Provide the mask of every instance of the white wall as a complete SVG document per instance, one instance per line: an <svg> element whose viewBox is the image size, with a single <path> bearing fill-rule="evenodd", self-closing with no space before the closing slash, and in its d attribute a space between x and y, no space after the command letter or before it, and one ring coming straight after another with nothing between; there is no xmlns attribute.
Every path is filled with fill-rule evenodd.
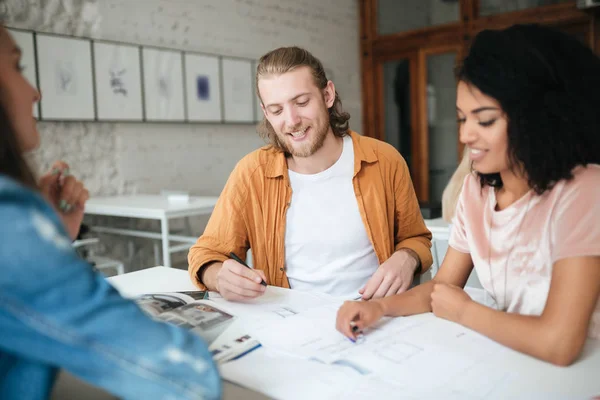
<svg viewBox="0 0 600 400"><path fill-rule="evenodd" d="M319 58L331 72L346 109L352 114L351 127L359 131L361 124L358 24L358 0L46 0L5 0L2 9L6 24L12 27L79 36L257 59L266 52L280 46L298 45L306 48ZM65 123L43 122L39 124L43 146L32 156L42 170L59 158L70 162L74 173L84 180L92 194L136 193L156 193L163 189L185 189L194 194L214 195L219 194L230 172L241 157L263 144L252 125L154 124L148 123Z"/></svg>

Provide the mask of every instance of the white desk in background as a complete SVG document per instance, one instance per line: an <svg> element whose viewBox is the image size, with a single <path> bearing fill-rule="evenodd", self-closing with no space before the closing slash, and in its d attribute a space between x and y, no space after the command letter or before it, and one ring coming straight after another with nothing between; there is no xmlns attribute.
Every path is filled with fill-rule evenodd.
<svg viewBox="0 0 600 400"><path fill-rule="evenodd" d="M436 274L442 262L447 250L450 233L449 224L441 218L437 218L435 219L426 219L424 220L426 227L432 232L432 246L431 250L433 258L433 264L431 268L429 276L425 276L421 281L421 283L430 279Z"/></svg>
<svg viewBox="0 0 600 400"><path fill-rule="evenodd" d="M437 390L435 398L476 399L591 399L600 394L600 341L588 340L578 361L570 367L558 367L495 344L501 350L489 351L481 368L469 368L457 381L447 382ZM287 399L320 398L391 398L416 398L411 393L399 391L398 387L377 379L347 383L347 377L339 368L334 370L323 364L273 352L269 349L260 348L239 359L225 364L220 367L224 377L254 390L279 398ZM194 289L186 271L157 267L109 278L110 282L126 297L153 292L185 291ZM442 359L433 359L423 371L413 370L415 382L427 380L426 386L432 385L445 375L440 370L455 372L457 366L450 364L444 365ZM456 340L456 329L434 329L420 333L436 340L443 352L457 350L443 348ZM225 399L242 398L264 398L258 394L250 392L246 395L241 388L225 382ZM430 313L402 318L407 322L424 322L434 326L451 323L436 318ZM491 341L483 337L464 347L469 354L476 354ZM245 328L232 324L223 335L233 328L239 330L229 335L239 335ZM326 393L331 394L340 392L343 396L325 397ZM311 332L310 325L303 324L309 336ZM322 395L314 395L317 388ZM438 375L433 374L432 370L438 371ZM472 393L487 394L477 396ZM407 381L405 375L401 380ZM462 391L464 385L469 386Z"/></svg>
<svg viewBox="0 0 600 400"><path fill-rule="evenodd" d="M431 248L433 259L433 263L430 274L420 281L422 283L434 277L439 269L447 251L450 234L450 224L441 218L437 218L435 219L424 219L427 228L432 232L432 248ZM466 284L466 287L474 287L472 288L482 289L482 286L474 269L470 275Z"/></svg>
<svg viewBox="0 0 600 400"><path fill-rule="evenodd" d="M446 221L441 218L434 219L425 219L424 221L426 226L431 232L434 238L441 240L449 240L450 230L449 225Z"/></svg>
<svg viewBox="0 0 600 400"><path fill-rule="evenodd" d="M169 202L166 196L160 195L125 195L123 196L99 197L91 197L86 204L85 215L91 215L159 220L161 224L161 233L110 227L93 226L92 230L96 232L160 240L162 244L163 266L171 267L170 253L187 250L196 241L197 237L169 234L169 219L211 214L219 197L190 197L188 202ZM169 242L176 242L181 244L171 246Z"/></svg>

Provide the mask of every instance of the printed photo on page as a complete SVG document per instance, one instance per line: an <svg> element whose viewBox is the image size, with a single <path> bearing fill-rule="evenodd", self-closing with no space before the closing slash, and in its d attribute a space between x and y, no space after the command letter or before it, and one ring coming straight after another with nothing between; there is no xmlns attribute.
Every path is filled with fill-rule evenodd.
<svg viewBox="0 0 600 400"><path fill-rule="evenodd" d="M260 346L259 342L246 334L222 344L215 348L210 346L232 323L237 318L207 300L207 292L199 291L192 292L152 293L142 295L134 299L139 306L148 314L158 320L179 326L201 336L208 344L215 361L224 362L239 357Z"/></svg>

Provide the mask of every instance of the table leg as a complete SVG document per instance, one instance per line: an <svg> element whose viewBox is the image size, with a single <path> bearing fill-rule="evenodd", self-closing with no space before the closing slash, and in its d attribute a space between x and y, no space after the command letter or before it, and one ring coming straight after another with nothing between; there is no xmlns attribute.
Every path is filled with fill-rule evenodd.
<svg viewBox="0 0 600 400"><path fill-rule="evenodd" d="M161 226L162 244L163 262L163 266L171 268L171 263L169 247L169 225L167 216L161 219Z"/></svg>

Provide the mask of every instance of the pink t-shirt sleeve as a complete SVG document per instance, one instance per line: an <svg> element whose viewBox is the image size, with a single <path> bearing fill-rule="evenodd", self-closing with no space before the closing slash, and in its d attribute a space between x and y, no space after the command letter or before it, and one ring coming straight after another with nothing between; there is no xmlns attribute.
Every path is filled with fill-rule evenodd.
<svg viewBox="0 0 600 400"><path fill-rule="evenodd" d="M577 179L572 180L566 184L554 211L551 222L552 244L551 255L553 263L561 259L572 257L591 256L600 256L600 167L591 165L586 168L578 169L575 173Z"/></svg>
<svg viewBox="0 0 600 400"><path fill-rule="evenodd" d="M466 217L465 212L468 201L470 187L473 183L473 180L477 178L470 174L465 177L456 208L454 217L452 220L452 230L450 235L449 244L454 249L463 253L470 253L469 245L467 237Z"/></svg>

